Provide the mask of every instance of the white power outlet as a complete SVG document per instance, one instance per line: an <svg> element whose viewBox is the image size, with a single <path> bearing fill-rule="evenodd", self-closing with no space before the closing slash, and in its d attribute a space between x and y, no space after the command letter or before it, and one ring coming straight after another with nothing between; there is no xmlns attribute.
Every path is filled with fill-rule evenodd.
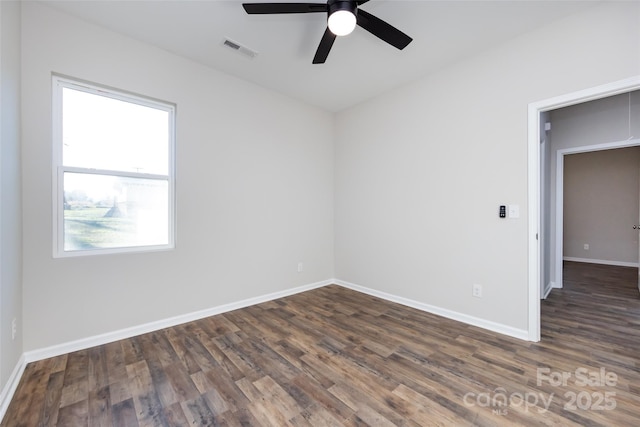
<svg viewBox="0 0 640 427"><path fill-rule="evenodd" d="M304 267L302 262L298 262L297 271L299 273L303 272L304 268Z"/></svg>
<svg viewBox="0 0 640 427"><path fill-rule="evenodd" d="M11 324L12 330L12 340L14 340L17 333L17 319L15 318L14 317Z"/></svg>
<svg viewBox="0 0 640 427"><path fill-rule="evenodd" d="M589 250L590 247L589 244L584 244L584 250Z"/></svg>
<svg viewBox="0 0 640 427"><path fill-rule="evenodd" d="M482 285L478 284L473 284L472 289L472 293L473 297L480 298L482 298Z"/></svg>

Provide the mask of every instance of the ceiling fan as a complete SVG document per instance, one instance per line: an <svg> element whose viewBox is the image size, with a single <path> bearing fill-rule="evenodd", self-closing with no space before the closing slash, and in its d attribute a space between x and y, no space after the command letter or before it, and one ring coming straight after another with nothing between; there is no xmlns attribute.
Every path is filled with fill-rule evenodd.
<svg viewBox="0 0 640 427"><path fill-rule="evenodd" d="M243 3L243 7L248 14L280 14L303 13L315 13L322 12L327 13L327 20L328 24L313 59L313 64L320 64L325 62L331 49L336 37L350 34L357 24L358 25L384 41L401 50L405 48L413 39L409 36L382 20L358 7L370 0L329 0L325 3Z"/></svg>

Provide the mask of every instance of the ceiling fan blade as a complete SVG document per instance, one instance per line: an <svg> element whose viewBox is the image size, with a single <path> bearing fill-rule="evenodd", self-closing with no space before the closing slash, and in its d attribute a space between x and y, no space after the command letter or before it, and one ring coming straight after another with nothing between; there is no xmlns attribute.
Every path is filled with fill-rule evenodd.
<svg viewBox="0 0 640 427"><path fill-rule="evenodd" d="M327 27L318 47L312 63L317 64L325 63L336 37Z"/></svg>
<svg viewBox="0 0 640 427"><path fill-rule="evenodd" d="M327 12L327 3L243 3L243 7L248 14L276 14L299 13Z"/></svg>
<svg viewBox="0 0 640 427"><path fill-rule="evenodd" d="M405 48L413 39L401 31L373 15L361 9L358 9L357 14L357 24L372 34L401 50Z"/></svg>

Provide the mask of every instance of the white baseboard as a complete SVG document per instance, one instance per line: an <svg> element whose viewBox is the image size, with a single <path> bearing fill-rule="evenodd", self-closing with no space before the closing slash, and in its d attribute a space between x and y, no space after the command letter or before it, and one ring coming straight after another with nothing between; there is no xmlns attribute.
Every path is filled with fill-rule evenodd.
<svg viewBox="0 0 640 427"><path fill-rule="evenodd" d="M303 292L328 285L334 283L332 279L272 293L206 309L140 325L81 339L31 351L25 352L23 356L27 363L97 346L170 327L211 316L254 305Z"/></svg>
<svg viewBox="0 0 640 427"><path fill-rule="evenodd" d="M27 363L23 354L19 360L3 389L0 394L0 423L2 421L10 403L13 396L18 386L20 380L25 369Z"/></svg>
<svg viewBox="0 0 640 427"><path fill-rule="evenodd" d="M461 313L424 303L368 288L341 280L335 280L335 283L341 286L386 300L414 308L464 323L516 338L529 341L530 339L528 331L511 327L506 325L490 321Z"/></svg>
<svg viewBox="0 0 640 427"><path fill-rule="evenodd" d="M563 257L563 261L569 261L586 263L590 263L607 265L629 267L639 267L640 265L639 263L635 262L613 261L611 260L604 260L584 258L570 257Z"/></svg>

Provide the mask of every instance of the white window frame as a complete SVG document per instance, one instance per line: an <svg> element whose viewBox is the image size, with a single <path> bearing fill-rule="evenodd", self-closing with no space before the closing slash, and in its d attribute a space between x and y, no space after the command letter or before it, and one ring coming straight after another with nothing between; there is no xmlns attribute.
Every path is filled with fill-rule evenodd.
<svg viewBox="0 0 640 427"><path fill-rule="evenodd" d="M53 206L53 258L71 257L104 254L130 253L169 250L175 248L175 126L176 108L174 104L159 101L118 90L54 74L52 78L52 134L53 148L52 155L53 163L52 172ZM62 96L63 88L69 88L161 110L167 112L169 116L169 132L168 174L164 175L64 166L63 161L62 120ZM64 172L106 175L167 181L168 187L168 243L163 245L151 245L108 248L85 249L69 251L64 249Z"/></svg>

